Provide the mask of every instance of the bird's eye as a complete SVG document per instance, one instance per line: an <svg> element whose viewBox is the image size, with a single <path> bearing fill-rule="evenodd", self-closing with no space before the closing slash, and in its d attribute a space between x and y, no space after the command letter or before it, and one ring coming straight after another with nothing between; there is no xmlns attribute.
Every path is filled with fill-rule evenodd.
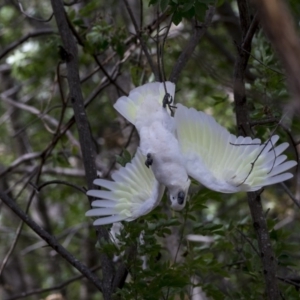
<svg viewBox="0 0 300 300"><path fill-rule="evenodd" d="M181 190L178 194L177 199L178 204L182 205L184 202L185 197L185 193L182 191Z"/></svg>

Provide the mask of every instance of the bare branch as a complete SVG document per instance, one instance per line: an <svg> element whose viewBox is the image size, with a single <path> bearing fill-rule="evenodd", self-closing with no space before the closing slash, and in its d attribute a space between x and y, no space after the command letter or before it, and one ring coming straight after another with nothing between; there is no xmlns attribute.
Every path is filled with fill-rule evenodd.
<svg viewBox="0 0 300 300"><path fill-rule="evenodd" d="M25 298L32 295L36 295L48 292L55 290L60 290L72 283L83 278L85 276L81 275L77 275L61 283L48 288L44 288L36 289L26 292L21 292L23 293L18 294L6 299L7 300L13 300ZM90 271L94 272L95 271L101 269L101 266L96 266L92 268L90 268Z"/></svg>
<svg viewBox="0 0 300 300"><path fill-rule="evenodd" d="M151 56L150 55L146 44L138 27L138 25L136 21L130 6L127 0L123 0L124 3L132 22L136 32L137 37L139 40L141 44L143 51L145 54L148 62L154 75L156 81L159 81L159 75L157 67L155 66Z"/></svg>
<svg viewBox="0 0 300 300"><path fill-rule="evenodd" d="M77 4L81 2L83 2L83 0L76 0L69 2L65 2L65 0L63 4L65 5L63 6L71 6Z"/></svg>
<svg viewBox="0 0 300 300"><path fill-rule="evenodd" d="M0 197L3 202L17 215L37 234L44 240L46 241L48 245L52 247L55 251L73 266L88 279L101 291L102 287L100 282L98 278L89 270L89 268L80 262L57 241L55 237L51 235L41 227L19 208L15 201L9 197L4 193L0 190Z"/></svg>
<svg viewBox="0 0 300 300"><path fill-rule="evenodd" d="M70 97L74 112L74 116L76 121L79 137L82 152L83 162L86 174L87 184L89 189L93 189L93 181L96 177L95 154L89 125L85 110L84 101L81 89L78 67L78 51L76 43L67 19L62 0L51 0L51 2L54 14L61 37L64 48L68 54L68 58L66 62L67 68L67 77L70 93ZM103 276L103 295L104 299L111 299L112 289L112 284L114 273L114 268L111 259L103 253L100 256L102 264ZM98 228L99 238L109 239L108 233L106 229L102 227Z"/></svg>
<svg viewBox="0 0 300 300"><path fill-rule="evenodd" d="M280 184L284 190L288 195L290 198L299 209L300 207L300 202L292 193L286 185L285 183L281 182Z"/></svg>
<svg viewBox="0 0 300 300"><path fill-rule="evenodd" d="M23 8L22 4L18 1L18 3L20 10L23 14L29 18L39 22L49 22L53 17L53 12L48 19L41 19L33 17L26 13Z"/></svg>
<svg viewBox="0 0 300 300"><path fill-rule="evenodd" d="M192 35L185 48L182 52L177 60L177 61L173 68L170 76L169 79L172 82L177 83L180 74L194 51L200 40L204 35L207 30L207 29L211 24L212 18L214 14L215 10L215 6L210 6L206 13L205 22L201 25L194 24L194 34Z"/></svg>
<svg viewBox="0 0 300 300"><path fill-rule="evenodd" d="M13 253L21 235L24 223L22 219L16 231L13 242L12 243L9 250L8 251L3 260L0 267L0 277L2 277L3 271L5 268L10 258ZM15 199L17 199L20 194L21 196L21 194L27 185L32 179L35 175L34 171L29 177L27 175L26 182L18 193ZM28 204L26 208L26 212L28 212L31 202L31 200L34 194L32 192L31 195L29 198ZM9 191L5 193L7 194L11 191Z"/></svg>
<svg viewBox="0 0 300 300"><path fill-rule="evenodd" d="M24 103L15 101L5 96L5 93L1 93L3 94L0 94L0 98L7 103L17 108L31 113L38 116L37 120L46 121L50 124L57 127L57 130L59 130L60 126L59 122L54 118L47 114L51 109L50 107L46 112L42 112L36 108L32 106L28 105ZM69 130L67 132L66 130L66 135L69 139L72 144L78 146L79 146L78 142ZM16 136L21 133L29 126L34 122L36 122L36 120L35 120L25 126L17 132L16 132L14 136Z"/></svg>
<svg viewBox="0 0 300 300"><path fill-rule="evenodd" d="M237 56L234 73L234 97L236 112L237 123L239 134L251 136L252 135L248 112L247 102L244 78L245 78L245 72L251 51L251 42L258 23L255 17L251 24L247 0L237 0L240 14L240 20L242 32L242 40L241 45L237 45L238 54ZM248 202L253 222L253 226L257 236L260 255L263 267L263 272L266 284L266 291L268 299L279 299L279 290L277 285L276 274L277 263L273 252L268 229L261 202L260 193L258 192L248 192Z"/></svg>
<svg viewBox="0 0 300 300"><path fill-rule="evenodd" d="M258 251L252 242L241 230L237 228L237 230L240 234L248 243L257 255L260 257L259 251Z"/></svg>
<svg viewBox="0 0 300 300"><path fill-rule="evenodd" d="M299 280L299 277L294 279L292 278L287 278L279 276L275 277L280 280L293 286L298 290L299 290L300 286L299 282L298 284Z"/></svg>
<svg viewBox="0 0 300 300"><path fill-rule="evenodd" d="M67 182L60 180L51 180L53 181L48 181L42 184L37 187L36 186L37 191L39 191L46 186L52 184L60 184L69 186L75 189L76 189L84 194L86 194L86 190L83 190L85 189L79 187L76 185L69 182Z"/></svg>
<svg viewBox="0 0 300 300"><path fill-rule="evenodd" d="M286 71L287 81L290 92L293 98L293 105L299 109L300 81L299 73L300 65L300 59L299 55L300 51L300 41L298 33L296 31L296 26L293 22L293 17L289 11L285 2L280 0L255 0L253 1L256 5L261 23L264 30L267 34L267 36L277 52L282 64Z"/></svg>
<svg viewBox="0 0 300 300"><path fill-rule="evenodd" d="M83 169L71 168L53 167L43 166L42 169L42 173L45 174L58 175L62 176L79 177L83 177L85 176L85 172ZM33 166L26 166L24 167L20 167L18 168L13 172L18 173L27 173L31 174L35 169L37 167Z"/></svg>
<svg viewBox="0 0 300 300"><path fill-rule="evenodd" d="M81 89L80 80L78 70L78 60L77 47L66 17L62 1L60 0L53 0L51 1L57 25L62 39L64 48L68 54L67 65L67 76L70 92L70 97L78 130L84 165L86 172L88 187L93 188L93 181L96 177L95 158L95 154L92 145L93 145L88 121L84 107L84 101Z"/></svg>
<svg viewBox="0 0 300 300"><path fill-rule="evenodd" d="M52 30L54 29L41 29L27 34L20 39L16 41L15 41L9 45L1 52L0 53L0 60L4 57L10 52L12 51L20 45L25 42L29 39L35 37L52 34L58 34Z"/></svg>
<svg viewBox="0 0 300 300"><path fill-rule="evenodd" d="M15 160L14 162L10 164L10 166L0 173L0 177L2 177L3 176L17 167L21 164L22 164L33 159L39 158L41 156L41 152L31 152L33 153L28 153L23 155Z"/></svg>

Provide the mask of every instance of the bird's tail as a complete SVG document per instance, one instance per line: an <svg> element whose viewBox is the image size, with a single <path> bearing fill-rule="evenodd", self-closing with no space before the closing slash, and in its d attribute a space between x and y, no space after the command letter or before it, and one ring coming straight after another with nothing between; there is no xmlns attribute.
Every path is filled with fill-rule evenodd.
<svg viewBox="0 0 300 300"><path fill-rule="evenodd" d="M136 120L137 112L140 107L143 103L145 99L150 97L156 99L162 106L162 101L167 91L173 99L175 92L175 87L174 83L168 82L163 83L157 82L152 82L154 83L149 83L142 86L136 88L132 90L128 96L124 96L120 97L114 105L114 108L125 118L135 126Z"/></svg>

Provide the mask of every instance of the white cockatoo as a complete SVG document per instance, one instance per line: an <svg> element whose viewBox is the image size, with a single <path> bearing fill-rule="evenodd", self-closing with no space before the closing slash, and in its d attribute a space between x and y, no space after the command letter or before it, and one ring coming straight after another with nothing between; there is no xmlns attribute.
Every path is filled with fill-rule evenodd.
<svg viewBox="0 0 300 300"><path fill-rule="evenodd" d="M151 167L154 175L158 182L167 188L172 209L180 210L184 207L190 184L190 180L188 176L180 150L179 143L175 136L175 125L174 118L170 116L170 111L167 104L174 100L175 86L172 82L160 83L156 82L154 83L149 83L134 89L130 93L128 97L124 96L118 99L114 106L116 110L136 127L140 137L140 148L142 153L146 158L145 160L146 166Z"/></svg>
<svg viewBox="0 0 300 300"><path fill-rule="evenodd" d="M188 175L212 190L225 193L233 193L243 191L256 191L265 186L281 182L289 179L294 176L286 171L296 165L296 161L286 161L287 156L282 154L288 146L287 142L274 147L279 138L276 134L263 143L258 139L253 139L249 137L237 137L231 134L223 127L217 123L213 117L192 108L188 108L180 104L176 105L175 118L171 117L167 106L174 97L175 87L173 83L148 83L131 91L128 97L120 97L113 107L129 121L136 126L140 136L140 148L131 162L114 173L111 181L100 179L96 179L94 183L109 190L90 190L87 194L103 200L97 200L92 203L93 208L86 213L87 216L100 216L93 225L103 225L123 220L130 221L148 213L158 205L162 197L165 187L168 189L172 207L178 210L184 207L190 182Z"/></svg>

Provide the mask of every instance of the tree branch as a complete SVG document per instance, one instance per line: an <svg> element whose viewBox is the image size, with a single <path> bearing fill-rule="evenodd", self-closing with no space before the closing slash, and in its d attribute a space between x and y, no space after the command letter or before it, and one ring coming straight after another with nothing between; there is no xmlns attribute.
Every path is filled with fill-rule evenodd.
<svg viewBox="0 0 300 300"><path fill-rule="evenodd" d="M210 25L215 11L215 7L214 6L210 6L206 13L205 21L202 25L198 25L194 24L194 34L192 35L185 48L182 52L177 60L177 61L172 70L169 79L170 81L175 83L176 84L179 78L179 76L186 64L191 57L191 56L199 42L207 30L207 29Z"/></svg>
<svg viewBox="0 0 300 300"><path fill-rule="evenodd" d="M13 162L11 163L9 167L8 167L0 173L0 177L4 176L6 174L11 171L15 168L19 166L19 165L24 163L33 159L39 158L41 156L41 152L33 152L31 153L27 153L23 155L18 158Z"/></svg>
<svg viewBox="0 0 300 300"><path fill-rule="evenodd" d="M93 189L93 181L96 177L95 154L89 125L85 110L84 101L81 89L79 73L78 72L78 52L76 43L67 19L62 0L51 0L53 11L57 24L58 29L62 40L63 46L68 55L66 60L67 68L67 77L69 88L71 101L78 130L80 143L82 152L83 162L85 168L87 183L89 189ZM102 290L104 299L111 299L112 289L112 283L114 275L114 269L112 261L106 254L100 254L103 274ZM102 238L109 240L108 232L105 228L101 227L98 230L99 236L99 240Z"/></svg>
<svg viewBox="0 0 300 300"><path fill-rule="evenodd" d="M53 13L51 13L50 17L47 19L41 19L33 17L26 13L26 12L23 8L22 4L18 1L18 4L21 12L27 17L36 21L46 23L44 22L49 22L52 18L53 17Z"/></svg>
<svg viewBox="0 0 300 300"><path fill-rule="evenodd" d="M243 0L237 0L240 14L240 20L242 32L242 40L241 45L237 45L237 49L238 53L235 66L234 77L234 97L237 123L239 134L244 136L246 135L251 136L252 134L249 120L247 102L244 78L247 65L251 50L251 42L258 23L255 17L251 25L247 1ZM260 192L248 192L248 202L253 222L253 226L257 236L260 255L263 267L263 272L266 284L266 291L268 299L279 299L279 291L276 278L276 273L277 263L272 248L268 229L261 202Z"/></svg>
<svg viewBox="0 0 300 300"><path fill-rule="evenodd" d="M36 289L30 291L19 293L21 294L14 295L6 299L7 300L15 300L25 298L31 295L36 295L48 292L55 290L60 290L72 283L83 278L85 276L81 275L77 275L61 283L48 288L44 288ZM101 266L96 266L90 269L91 271L95 271L101 268Z"/></svg>
<svg viewBox="0 0 300 300"><path fill-rule="evenodd" d="M0 60L4 57L10 52L29 39L35 37L52 34L57 34L52 30L54 29L40 29L42 30L37 30L33 32L27 34L20 39L16 41L15 41L6 47L0 54Z"/></svg>
<svg viewBox="0 0 300 300"><path fill-rule="evenodd" d="M50 180L52 181L48 181L42 184L37 187L34 188L39 192L42 188L43 188L48 185L53 184L59 184L66 185L78 190L79 191L85 194L86 194L86 191L82 188L81 188L78 186L69 182L64 181L60 180Z"/></svg>
<svg viewBox="0 0 300 300"><path fill-rule="evenodd" d="M44 240L46 241L49 246L50 246L81 273L95 285L101 292L102 286L98 278L90 271L88 267L84 265L80 262L70 253L62 246L60 244L56 239L31 219L30 219L28 215L23 212L18 206L14 200L7 196L4 192L0 191L0 197L3 202L22 220L37 234Z"/></svg>
<svg viewBox="0 0 300 300"><path fill-rule="evenodd" d="M142 35L134 16L130 6L127 0L123 0L125 6L127 10L132 22L136 32L137 37L139 40L141 44L143 51L144 52L151 69L154 75L156 81L160 80L159 79L159 76L158 69L154 64L152 57L151 57L146 44L144 40L143 39Z"/></svg>
<svg viewBox="0 0 300 300"><path fill-rule="evenodd" d="M290 92L293 98L293 105L299 109L300 81L299 71L300 69L300 59L299 55L300 51L300 42L299 35L296 31L296 26L293 21L293 17L289 11L286 4L280 0L252 0L256 5L259 16L259 18L263 28L278 54L284 68L286 70L287 82Z"/></svg>

